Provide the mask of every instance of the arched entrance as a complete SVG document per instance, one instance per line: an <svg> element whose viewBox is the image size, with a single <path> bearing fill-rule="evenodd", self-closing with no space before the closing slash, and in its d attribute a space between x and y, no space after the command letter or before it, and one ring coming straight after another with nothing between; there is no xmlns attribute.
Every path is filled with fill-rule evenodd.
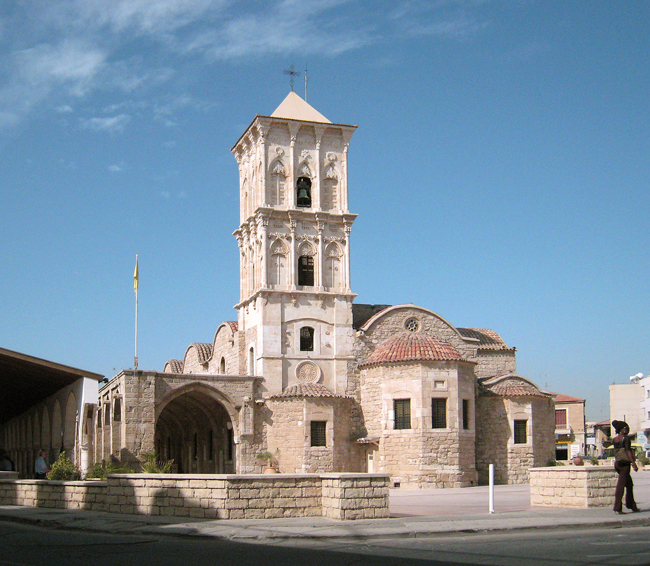
<svg viewBox="0 0 650 566"><path fill-rule="evenodd" d="M212 390L207 387L198 385L186 388L169 401L162 409L156 423L155 434L155 445L157 454L161 460L175 460L172 469L173 473L234 473L236 469L233 426L230 416L222 403L211 394Z"/></svg>

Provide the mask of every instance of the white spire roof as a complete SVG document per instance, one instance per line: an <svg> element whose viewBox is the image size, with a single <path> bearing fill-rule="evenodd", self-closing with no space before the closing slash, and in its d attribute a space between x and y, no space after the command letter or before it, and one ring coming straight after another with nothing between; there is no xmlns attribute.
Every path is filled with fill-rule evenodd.
<svg viewBox="0 0 650 566"><path fill-rule="evenodd" d="M293 91L290 91L284 100L271 115L271 117L313 122L328 123L332 123Z"/></svg>

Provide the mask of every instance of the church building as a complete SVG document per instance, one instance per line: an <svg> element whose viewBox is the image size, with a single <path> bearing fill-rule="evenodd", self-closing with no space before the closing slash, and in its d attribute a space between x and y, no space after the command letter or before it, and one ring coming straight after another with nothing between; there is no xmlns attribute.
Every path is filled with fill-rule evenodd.
<svg viewBox="0 0 650 566"><path fill-rule="evenodd" d="M237 321L223 321L211 342L190 343L181 359L169 359L162 372L124 370L101 388L97 407L88 413L89 447L94 462L114 456L127 461L153 449L164 460L173 459L175 473L261 473L259 453L272 453L282 473L368 472L391 473L393 484L405 487L460 487L487 483L489 464L494 464L497 483L526 483L530 467L547 465L554 457L555 432L553 396L516 373L515 350L490 329L458 328L433 311L413 304L375 305L359 303L350 283L352 227L357 216L348 208L348 151L356 126L333 123L292 91L270 116L257 115L232 149L239 168L240 220L234 234L240 251L240 296L236 305Z"/></svg>

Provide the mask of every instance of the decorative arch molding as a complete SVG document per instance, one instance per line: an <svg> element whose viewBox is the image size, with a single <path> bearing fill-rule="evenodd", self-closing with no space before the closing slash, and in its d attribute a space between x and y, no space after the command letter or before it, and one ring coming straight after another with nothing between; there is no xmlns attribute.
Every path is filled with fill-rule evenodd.
<svg viewBox="0 0 650 566"><path fill-rule="evenodd" d="M310 166L310 158L308 157L299 163L297 169L297 173L296 177L307 177L312 180L314 179L314 175Z"/></svg>
<svg viewBox="0 0 650 566"><path fill-rule="evenodd" d="M282 239L276 238L272 243L270 247L270 255L281 255L286 257L290 253L286 245Z"/></svg>
<svg viewBox="0 0 650 566"><path fill-rule="evenodd" d="M178 398L188 393L194 392L204 394L221 404L227 413L232 423L234 428L238 426L238 412L235 408L235 403L232 398L222 391L210 385L203 383L190 383L173 390L159 401L156 405L155 410L155 418L157 422L160 415L168 404Z"/></svg>
<svg viewBox="0 0 650 566"><path fill-rule="evenodd" d="M412 304L402 304L388 307L380 311L374 315L363 324L360 330L367 333L380 321L396 311L406 309L414 311L418 311L424 315L429 316L438 320L451 329L461 342L466 342L466 340L452 324L436 313L428 309Z"/></svg>
<svg viewBox="0 0 650 566"><path fill-rule="evenodd" d="M316 254L316 250L314 246L308 241L304 241L299 245L298 252L298 256L305 256L314 257Z"/></svg>
<svg viewBox="0 0 650 566"><path fill-rule="evenodd" d="M279 175L285 177L287 176L286 172L286 168L284 164L282 158L278 157L270 164L269 169L269 173L273 175Z"/></svg>
<svg viewBox="0 0 650 566"><path fill-rule="evenodd" d="M329 164L325 169L323 173L323 180L332 180L338 182L340 179L340 175L336 168L333 164Z"/></svg>
<svg viewBox="0 0 650 566"><path fill-rule="evenodd" d="M325 250L325 258L335 258L340 259L343 255L342 250L338 243L334 242L330 242L327 246Z"/></svg>

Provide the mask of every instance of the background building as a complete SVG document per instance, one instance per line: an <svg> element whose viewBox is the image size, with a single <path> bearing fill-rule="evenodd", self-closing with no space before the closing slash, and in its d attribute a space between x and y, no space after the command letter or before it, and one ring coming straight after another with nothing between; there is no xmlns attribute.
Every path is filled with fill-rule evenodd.
<svg viewBox="0 0 650 566"><path fill-rule="evenodd" d="M555 436L556 438L555 459L559 461L569 460L579 455L587 455L587 438L585 420L585 399L578 398L563 394L553 393L553 397L555 406Z"/></svg>

